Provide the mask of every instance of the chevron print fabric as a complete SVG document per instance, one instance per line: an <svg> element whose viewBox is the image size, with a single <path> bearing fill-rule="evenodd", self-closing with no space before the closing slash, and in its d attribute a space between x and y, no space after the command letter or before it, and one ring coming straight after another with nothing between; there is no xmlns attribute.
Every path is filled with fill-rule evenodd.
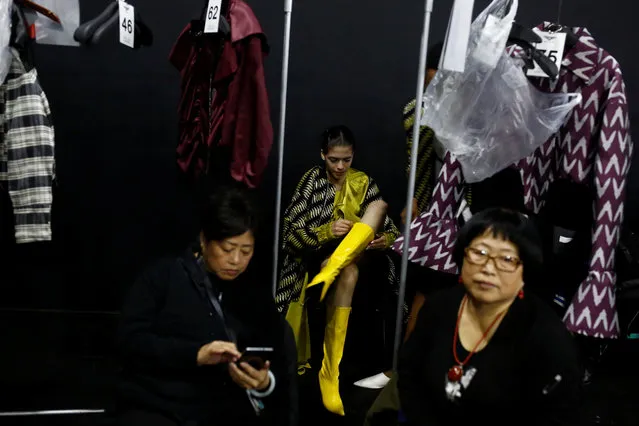
<svg viewBox="0 0 639 426"><path fill-rule="evenodd" d="M458 230L458 226L455 216L456 210L462 198L464 185L461 166L449 152L444 159L444 164L441 170L433 192L431 203L428 210L413 221L411 225L409 248L409 261L437 270L449 273L456 273L458 269L452 258L452 252ZM392 248L401 255L403 249L404 237L400 236Z"/></svg>
<svg viewBox="0 0 639 426"><path fill-rule="evenodd" d="M534 78L530 81L544 92L582 93L582 102L573 111L564 126L552 137L531 155L512 166L520 171L525 191L525 204L529 211L539 213L543 206L545 195L552 182L558 179L566 179L592 187L595 224L592 233L592 248L589 274L574 297L563 319L570 331L588 336L604 338L618 338L619 328L614 293L616 278L614 267L615 251L623 221L626 181L631 162L633 147L629 132L629 121L625 87L619 64L610 54L598 46L589 31L584 28L572 28L580 41L564 56L558 80ZM458 164L448 156L435 190L429 211L416 219L411 225L410 260L427 267L452 273L456 272L449 255L457 231L452 214L457 211L463 180ZM393 248L400 252L404 241L400 239ZM551 25L547 22L537 26L543 30Z"/></svg>

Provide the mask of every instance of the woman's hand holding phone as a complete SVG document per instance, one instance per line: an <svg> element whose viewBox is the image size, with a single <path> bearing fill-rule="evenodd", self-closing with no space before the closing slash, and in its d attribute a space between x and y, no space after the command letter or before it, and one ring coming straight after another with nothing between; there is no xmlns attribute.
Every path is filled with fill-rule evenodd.
<svg viewBox="0 0 639 426"><path fill-rule="evenodd" d="M216 365L222 363L236 362L241 356L241 354L234 343L223 341L214 341L201 347L197 355L197 363L199 366L208 365Z"/></svg>
<svg viewBox="0 0 639 426"><path fill-rule="evenodd" d="M233 381L243 389L261 391L267 389L270 384L270 379L268 374L270 367L270 362L266 361L261 369L257 369L253 367L247 362L242 362L240 359L240 363L234 362L229 363L229 373Z"/></svg>

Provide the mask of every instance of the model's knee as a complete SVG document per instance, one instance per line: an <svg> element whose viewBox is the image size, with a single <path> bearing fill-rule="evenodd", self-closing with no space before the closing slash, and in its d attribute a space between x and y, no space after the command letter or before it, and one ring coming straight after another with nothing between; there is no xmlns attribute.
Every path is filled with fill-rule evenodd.
<svg viewBox="0 0 639 426"><path fill-rule="evenodd" d="M385 201L380 199L373 202L369 205L369 209L372 209L377 212L381 215L387 215L388 205Z"/></svg>
<svg viewBox="0 0 639 426"><path fill-rule="evenodd" d="M340 274L339 285L343 290L351 292L354 291L356 285L359 277L359 270L356 264L352 263L345 267Z"/></svg>

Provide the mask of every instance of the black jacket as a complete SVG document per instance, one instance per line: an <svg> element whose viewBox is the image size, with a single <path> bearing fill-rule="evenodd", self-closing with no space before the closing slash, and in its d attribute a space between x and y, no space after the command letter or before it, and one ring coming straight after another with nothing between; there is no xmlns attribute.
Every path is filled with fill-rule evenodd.
<svg viewBox="0 0 639 426"><path fill-rule="evenodd" d="M476 424L541 426L578 424L578 413L581 394L581 373L580 362L574 342L558 316L539 299L530 294L514 302L487 346L469 360L464 369L470 377L452 401L447 398L446 376L449 369L456 364L452 347L460 302L465 294L463 286L459 285L428 298L420 311L415 329L401 351L398 369L398 385L401 408L410 426L430 426ZM458 341L457 352L460 360L464 360L468 353ZM554 383L556 375L561 375L560 383ZM544 395L544 389L550 392Z"/></svg>
<svg viewBox="0 0 639 426"><path fill-rule="evenodd" d="M198 266L191 252L187 251L183 257L162 260L145 272L133 286L123 306L119 342L123 373L120 389L121 410L129 408L156 411L168 416L183 424L189 422L215 424L270 425L292 425L296 420L297 410L295 341L289 326L276 310L268 281L253 279L248 271L230 283L224 283L209 274L215 292L223 291L222 306L227 324L237 335L237 343L240 350L247 346L271 346L275 349L271 364L271 370L277 379L274 393L263 399L265 408L259 419L255 414L245 392L231 380L226 365L198 367L196 355L202 346L215 340L229 340L222 319L216 314L207 296L202 278L188 269Z"/></svg>

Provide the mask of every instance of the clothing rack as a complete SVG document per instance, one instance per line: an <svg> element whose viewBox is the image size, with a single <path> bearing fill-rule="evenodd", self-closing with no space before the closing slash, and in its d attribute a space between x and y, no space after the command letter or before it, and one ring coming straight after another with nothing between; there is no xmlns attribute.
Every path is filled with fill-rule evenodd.
<svg viewBox="0 0 639 426"><path fill-rule="evenodd" d="M434 0L425 0L424 20L420 50L416 99L415 118L413 129L413 143L411 149L411 157L406 206L406 225L404 231L404 241L401 270L395 334L393 368L396 371L398 353L401 342L401 335L403 320L403 307L406 290L409 240L410 236L410 224L412 220L412 200L414 196L417 164L418 144L422 111L420 107L423 99L425 72L431 18ZM272 290L274 296L278 285L281 216L283 169L283 157L285 142L286 113L291 29L291 18L293 6L293 0L285 0L284 5L285 22L283 48L283 62L281 80L280 107L280 116L278 140L278 170L276 187L275 222L273 253L273 263Z"/></svg>
<svg viewBox="0 0 639 426"><path fill-rule="evenodd" d="M289 59L290 53L291 19L293 4L293 0L285 0L284 8L285 18L283 48L280 102L280 117L278 139L278 170L276 187L274 243L273 250L273 265L272 288L273 295L275 298L279 275L279 262L281 215L282 195L283 173L283 159L285 135L287 96Z"/></svg>
<svg viewBox="0 0 639 426"><path fill-rule="evenodd" d="M409 248L410 233L412 220L412 201L414 197L420 129L421 124L423 95L425 86L426 62L428 47L430 24L434 0L426 0L423 24L422 38L420 48L418 75L416 94L415 115L412 138L410 169L406 205L406 215L404 231L404 240L400 272L400 280L397 309L397 313L395 333L393 365L393 370L397 371L398 354L402 339L401 335L403 322L403 305L405 301Z"/></svg>

